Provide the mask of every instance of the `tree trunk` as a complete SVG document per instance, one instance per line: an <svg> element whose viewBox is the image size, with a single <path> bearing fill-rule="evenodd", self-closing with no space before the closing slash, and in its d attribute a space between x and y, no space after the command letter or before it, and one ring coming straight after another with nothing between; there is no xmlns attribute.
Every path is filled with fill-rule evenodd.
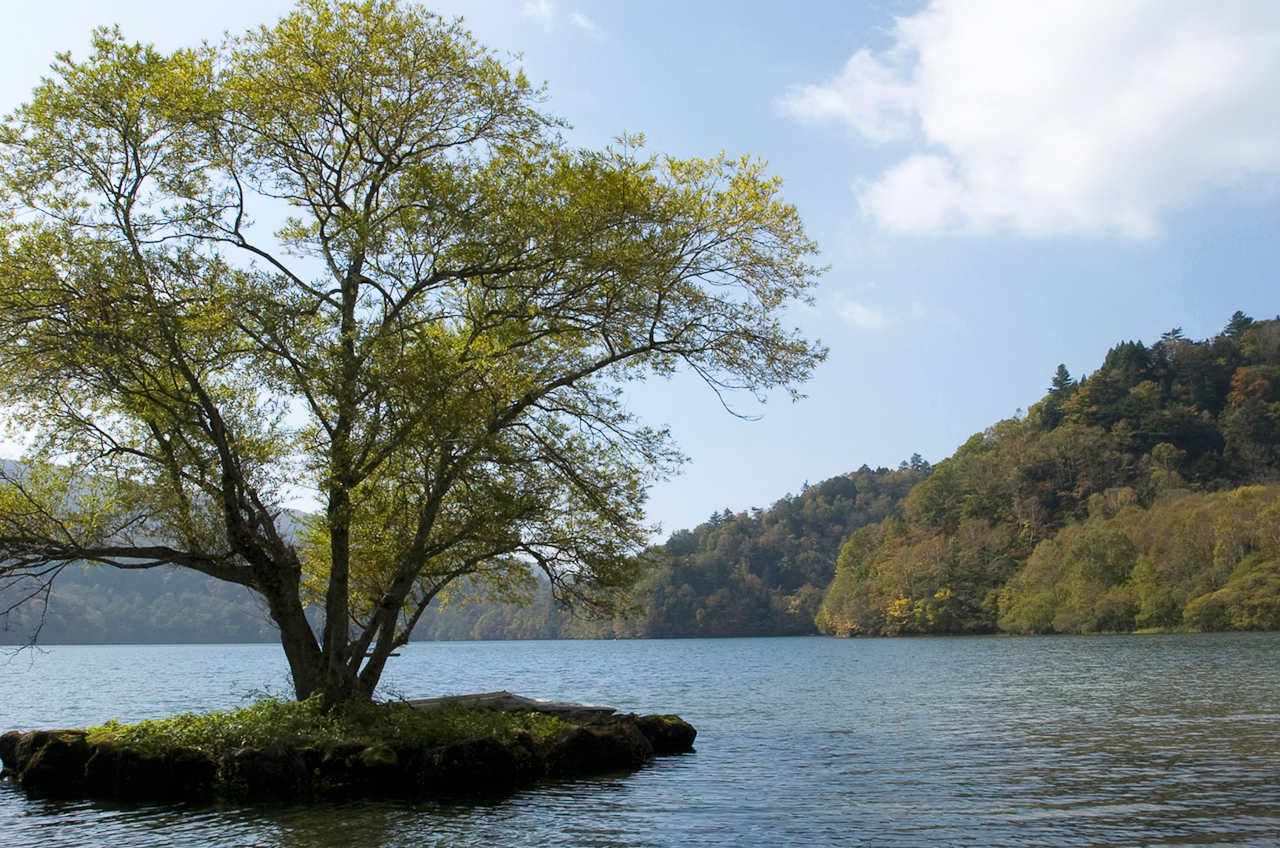
<svg viewBox="0 0 1280 848"><path fill-rule="evenodd" d="M349 668L350 623L348 615L350 554L350 499L348 490L342 484L334 487L329 496L330 570L326 596L323 642L322 689L326 703L331 705L345 699L354 690L355 680Z"/></svg>
<svg viewBox="0 0 1280 848"><path fill-rule="evenodd" d="M300 701L322 692L330 705L342 699L331 700L324 684L324 657L301 602L300 589L300 571L259 587L268 604L270 615L280 629L281 643L286 655L294 685L295 695Z"/></svg>

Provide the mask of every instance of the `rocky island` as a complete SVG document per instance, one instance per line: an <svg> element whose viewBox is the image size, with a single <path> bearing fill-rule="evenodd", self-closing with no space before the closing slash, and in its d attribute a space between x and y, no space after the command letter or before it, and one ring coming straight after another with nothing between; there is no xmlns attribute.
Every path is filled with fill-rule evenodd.
<svg viewBox="0 0 1280 848"><path fill-rule="evenodd" d="M618 715L613 708L524 698L504 691L477 695L375 704L350 704L325 712L318 701L287 702L268 700L240 710L121 725L116 722L90 729L11 731L0 737L3 774L32 794L48 797L174 802L222 800L240 802L332 800L359 797L498 796L542 780L631 771L657 756L691 751L697 731L677 715Z"/></svg>

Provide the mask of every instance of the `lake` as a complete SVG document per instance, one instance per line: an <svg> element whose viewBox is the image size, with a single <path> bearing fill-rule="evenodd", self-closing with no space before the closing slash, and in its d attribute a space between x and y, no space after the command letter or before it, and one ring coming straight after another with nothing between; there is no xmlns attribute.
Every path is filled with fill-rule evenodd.
<svg viewBox="0 0 1280 848"><path fill-rule="evenodd" d="M250 846L304 848L431 846L961 846L1280 845L1280 633L1159 636L838 640L820 638L653 641L414 643L391 663L383 695L415 697L506 689L529 696L607 703L628 712L678 712L698 728L697 753L663 759L631 775L542 785L497 802L185 807L29 800L9 782L0 783L0 834L6 846ZM60 646L11 659L0 677L0 729L72 727L237 706L254 692L288 692L283 653L273 645Z"/></svg>

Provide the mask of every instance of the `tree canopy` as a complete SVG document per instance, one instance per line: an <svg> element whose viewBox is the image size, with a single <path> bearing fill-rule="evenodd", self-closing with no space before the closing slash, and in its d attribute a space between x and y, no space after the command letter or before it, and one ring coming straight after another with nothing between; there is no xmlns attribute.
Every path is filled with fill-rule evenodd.
<svg viewBox="0 0 1280 848"><path fill-rule="evenodd" d="M279 629L299 698L321 693L329 703L372 694L386 661L434 599L462 576L496 596L520 595L540 568L563 599L603 611L635 579L643 544L645 483L681 460L664 430L643 426L621 401L624 382L691 369L718 391L796 391L825 351L782 323L787 305L807 298L819 271L795 209L780 198L781 183L752 158L677 159L646 154L637 135L604 150L575 149L543 106L546 95L452 22L393 0L303 0L284 20L217 45L164 53L99 29L86 60L60 54L48 77L0 131L0 181L6 202L0 244L0 401L30 449L0 479L0 575L8 589L37 604L60 569L80 561L124 568L186 567L258 592ZM296 527L283 505L309 491L322 507ZM318 637L305 615L308 604L324 611Z"/></svg>
<svg viewBox="0 0 1280 848"><path fill-rule="evenodd" d="M1047 394L1022 417L1003 421L972 437L904 498L902 513L852 534L842 549L817 622L823 631L844 634L1128 631L1145 628L1256 629L1280 627L1280 536L1275 533L1280 459L1280 318L1257 321L1237 311L1219 335L1193 342L1175 328L1150 345L1126 341L1109 350L1102 367L1078 382L1060 365Z"/></svg>

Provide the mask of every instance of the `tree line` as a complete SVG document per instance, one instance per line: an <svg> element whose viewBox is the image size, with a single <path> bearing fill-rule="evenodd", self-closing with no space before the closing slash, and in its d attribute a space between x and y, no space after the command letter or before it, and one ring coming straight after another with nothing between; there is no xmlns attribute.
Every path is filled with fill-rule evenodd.
<svg viewBox="0 0 1280 848"><path fill-rule="evenodd" d="M809 485L765 508L719 511L693 529L679 530L650 552L653 565L631 586L623 611L610 619L579 618L563 610L546 583L527 584L528 604L514 604L467 585L427 611L414 633L414 639L661 638L727 636L1121 632L1145 629L1272 629L1280 625L1280 319L1255 321L1238 312L1219 335L1194 342L1175 329L1151 345L1129 341L1113 347L1098 370L1079 381L1059 366L1044 397L1022 414L977 433L935 467L917 456L895 468L862 469ZM49 632L73 642L75 616L62 616ZM151 604L178 609L180 594L155 590ZM77 597L87 610L108 595L83 590ZM71 599L56 595L51 610L57 613ZM226 607L229 618L246 614L244 605ZM228 633L209 624L201 633Z"/></svg>
<svg viewBox="0 0 1280 848"><path fill-rule="evenodd" d="M559 610L544 587L538 589L530 606L485 602L431 609L423 619L414 638L437 639L578 638L662 638L809 635L818 633L815 621L824 594L836 572L836 561L842 544L851 532L899 512L910 488L930 475L930 466L917 455L897 469L863 467L857 471L803 487L799 495L787 495L766 509L754 508L735 513L727 507L693 529L679 530L652 553L655 563L633 586L628 603L619 615L602 621L576 618Z"/></svg>
<svg viewBox="0 0 1280 848"><path fill-rule="evenodd" d="M908 491L931 473L929 464L916 456L896 469L866 467L804 488L798 495L787 495L768 508L718 512L693 529L680 530L651 552L652 567L632 586L618 615L602 619L575 615L557 601L545 580L525 585L525 604L487 595L483 585L466 582L427 609L414 631L414 640L470 640L801 635L818 633L814 619L834 575L841 546L850 533L900 512ZM250 593L180 569L128 573L88 566L65 571L52 593L41 640L48 643L273 641L277 638L265 612ZM39 609L33 607L12 621L9 643L19 643L35 624Z"/></svg>
<svg viewBox="0 0 1280 848"><path fill-rule="evenodd" d="M1060 366L1047 394L1023 416L1002 421L971 438L907 495L902 512L852 534L840 552L836 573L816 620L821 632L839 634L1129 631L1146 627L1208 629L1273 627L1277 621L1264 611L1277 549L1267 521L1274 522L1275 484L1280 478L1280 320L1255 321L1238 311L1222 332L1204 341L1190 341L1176 328L1151 345L1130 341L1112 348L1100 369L1079 382Z"/></svg>

